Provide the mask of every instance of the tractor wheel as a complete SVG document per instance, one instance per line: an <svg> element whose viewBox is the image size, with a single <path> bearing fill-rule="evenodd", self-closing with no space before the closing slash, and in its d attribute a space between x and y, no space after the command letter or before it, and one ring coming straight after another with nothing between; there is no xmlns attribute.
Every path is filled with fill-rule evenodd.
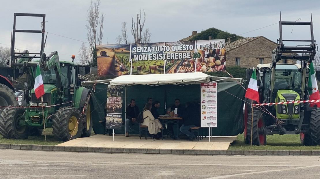
<svg viewBox="0 0 320 179"><path fill-rule="evenodd" d="M261 114L259 110L258 109L254 109L253 114L251 110L247 110L247 118L244 120L247 121L245 128L245 133L244 131L245 137L245 143L247 144L251 144L251 131L252 133L252 145L266 145L266 135L263 129L264 129L264 123L262 117L261 119ZM252 116L253 118L253 123L252 120Z"/></svg>
<svg viewBox="0 0 320 179"><path fill-rule="evenodd" d="M53 121L53 135L59 140L66 141L74 139L80 137L82 133L83 127L83 123L81 119L81 115L79 111L78 110L71 107L66 107L59 109L55 114L52 119Z"/></svg>
<svg viewBox="0 0 320 179"><path fill-rule="evenodd" d="M24 114L25 110L20 108L16 108L6 107L2 112L0 118L0 133L4 138L13 139L24 139L28 138L28 128L25 122Z"/></svg>
<svg viewBox="0 0 320 179"><path fill-rule="evenodd" d="M91 113L92 115L92 111L91 102L89 101L85 107L84 108L84 114L82 115L84 123L84 125L82 137L90 137L91 135L93 123ZM90 100L90 98L88 99Z"/></svg>
<svg viewBox="0 0 320 179"><path fill-rule="evenodd" d="M3 84L0 84L0 113L2 109L3 111L3 107L8 106L17 106L18 104L18 103L15 96L14 91L7 86Z"/></svg>
<svg viewBox="0 0 320 179"><path fill-rule="evenodd" d="M311 146L319 145L320 143L320 109L318 108L313 108L311 112L310 122L309 126L309 130L308 132L304 134L304 137L302 141L304 145Z"/></svg>

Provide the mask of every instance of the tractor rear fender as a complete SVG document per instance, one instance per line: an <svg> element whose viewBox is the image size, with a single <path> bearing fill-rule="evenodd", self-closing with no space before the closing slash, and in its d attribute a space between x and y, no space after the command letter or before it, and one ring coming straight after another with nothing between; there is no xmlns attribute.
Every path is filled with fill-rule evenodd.
<svg viewBox="0 0 320 179"><path fill-rule="evenodd" d="M0 84L3 84L7 86L14 91L15 91L12 83L7 77L0 75Z"/></svg>

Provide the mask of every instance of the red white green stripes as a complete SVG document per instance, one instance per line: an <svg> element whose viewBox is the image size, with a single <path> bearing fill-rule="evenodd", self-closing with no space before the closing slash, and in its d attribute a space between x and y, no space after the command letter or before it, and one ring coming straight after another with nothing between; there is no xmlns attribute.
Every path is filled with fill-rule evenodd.
<svg viewBox="0 0 320 179"><path fill-rule="evenodd" d="M34 89L36 97L39 98L44 95L44 86L42 76L41 74L39 65L37 65L36 72L36 76L34 85Z"/></svg>
<svg viewBox="0 0 320 179"><path fill-rule="evenodd" d="M310 96L309 99L312 100L319 100L320 98L320 94L318 88L315 72L314 67L312 61L309 66L310 69L309 76L308 86L310 90L309 91ZM320 107L320 103L314 103L310 105L317 105L317 107Z"/></svg>
<svg viewBox="0 0 320 179"><path fill-rule="evenodd" d="M256 70L254 69L251 77L249 83L248 88L245 95L246 98L250 99L259 103L259 96L257 83Z"/></svg>

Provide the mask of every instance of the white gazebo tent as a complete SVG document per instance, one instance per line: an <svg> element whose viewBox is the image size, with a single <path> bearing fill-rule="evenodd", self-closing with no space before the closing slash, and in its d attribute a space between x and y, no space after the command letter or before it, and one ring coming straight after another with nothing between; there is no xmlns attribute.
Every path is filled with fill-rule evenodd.
<svg viewBox="0 0 320 179"><path fill-rule="evenodd" d="M124 86L125 88L125 96L124 103L125 101L125 106L127 106L126 102L127 94L126 90L126 86L137 85L175 85L186 84L184 85L193 84L197 84L204 83L212 81L236 81L241 82L241 78L240 78L218 77L205 74L201 72L197 72L193 73L184 73L164 74L160 74L138 75L125 75L117 77L110 81L109 84L111 86ZM126 117L126 108L125 110L125 119Z"/></svg>

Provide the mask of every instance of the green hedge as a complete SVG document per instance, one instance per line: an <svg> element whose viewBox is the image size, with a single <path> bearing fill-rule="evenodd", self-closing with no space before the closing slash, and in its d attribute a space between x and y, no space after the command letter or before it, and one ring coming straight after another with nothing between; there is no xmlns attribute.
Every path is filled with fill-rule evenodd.
<svg viewBox="0 0 320 179"><path fill-rule="evenodd" d="M226 67L226 71L228 72L211 72L207 73L207 74L212 76L227 77L231 77L226 73L229 72L234 78L241 78L245 79L246 75L246 68L243 68L235 66L236 67Z"/></svg>
<svg viewBox="0 0 320 179"><path fill-rule="evenodd" d="M214 39L226 39L230 38L231 42L235 41L239 39L244 38L235 34L231 34L227 32L219 30L219 29L214 28L210 28L206 30L205 30L191 38L190 41L201 40L209 40L209 36L211 36L213 40Z"/></svg>

